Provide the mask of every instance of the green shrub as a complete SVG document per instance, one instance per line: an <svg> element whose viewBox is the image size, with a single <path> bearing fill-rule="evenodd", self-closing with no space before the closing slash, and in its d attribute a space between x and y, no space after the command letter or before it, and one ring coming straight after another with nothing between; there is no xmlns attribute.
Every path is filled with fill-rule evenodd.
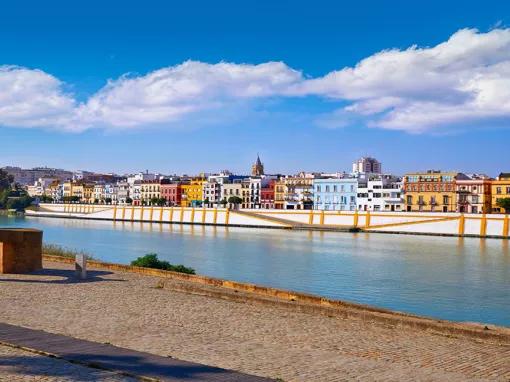
<svg viewBox="0 0 510 382"><path fill-rule="evenodd" d="M90 254L83 251L79 250L72 249L55 244L49 244L45 243L42 247L42 254L57 256L71 258L75 258L76 255L84 255L86 259L91 260L95 260Z"/></svg>
<svg viewBox="0 0 510 382"><path fill-rule="evenodd" d="M130 265L134 266L166 270L171 271L189 274L195 274L195 269L186 267L183 265L173 265L166 261L159 260L156 253L149 253L132 261Z"/></svg>

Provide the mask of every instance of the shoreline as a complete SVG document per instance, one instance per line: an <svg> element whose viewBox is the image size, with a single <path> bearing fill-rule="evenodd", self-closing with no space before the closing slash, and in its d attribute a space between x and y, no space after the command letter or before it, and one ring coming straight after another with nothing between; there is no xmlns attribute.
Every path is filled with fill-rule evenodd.
<svg viewBox="0 0 510 382"><path fill-rule="evenodd" d="M424 236L433 237L444 237L489 239L510 240L510 236L494 235L487 235L483 236L474 234L468 234L460 235L456 234L440 233L415 232L395 231L369 230L347 228L337 227L339 228L327 227L301 227L258 225L226 224L216 223L218 224L196 222L162 221L141 220L115 219L95 217L64 216L52 214L25 214L24 217L37 217L58 219L79 220L104 221L108 221L116 223L135 223L158 224L163 224L190 225L227 228L231 227L236 228L266 229L289 230L324 232L353 233L368 233L390 235Z"/></svg>
<svg viewBox="0 0 510 382"><path fill-rule="evenodd" d="M199 275L194 275L114 263L110 263L94 260L88 260L87 265L93 268L132 273L148 276L153 276L173 280L183 281L187 283L182 285L180 291L210 297L224 299L239 302L248 302L265 305L283 307L296 312L316 314L346 318L355 318L370 322L374 322L395 327L403 326L426 331L431 331L445 335L460 335L474 338L495 340L510 344L510 326L504 326L475 322L452 321L424 316L358 303L326 298L318 295L222 279ZM43 255L43 260L53 262L68 264L74 264L75 259L50 255Z"/></svg>

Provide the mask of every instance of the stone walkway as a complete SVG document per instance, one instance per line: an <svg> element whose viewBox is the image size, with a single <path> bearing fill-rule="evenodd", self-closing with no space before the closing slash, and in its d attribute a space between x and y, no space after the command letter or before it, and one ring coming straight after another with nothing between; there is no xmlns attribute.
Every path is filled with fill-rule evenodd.
<svg viewBox="0 0 510 382"><path fill-rule="evenodd" d="M6 346L0 345L0 381L4 382L136 382L137 379L119 375L112 372L91 368L75 364L59 359L52 358L27 351Z"/></svg>
<svg viewBox="0 0 510 382"><path fill-rule="evenodd" d="M271 378L281 378L285 381L346 381L353 380L376 381L510 381L510 344L463 337L448 336L407 327L391 327L375 322L301 313L281 307L235 302L176 291L182 282L166 279L163 284L159 278L126 273L97 270L90 272L91 279L77 283L69 266L56 263L46 263L47 270L37 275L0 275L0 321L75 337L155 354Z"/></svg>
<svg viewBox="0 0 510 382"><path fill-rule="evenodd" d="M132 376L153 378L160 381L177 382L182 382L191 380L199 382L269 382L269 379L247 375L227 370L155 355L122 348L111 345L77 339L71 337L0 323L0 342L21 347L25 349L31 349L72 362L87 366L91 366Z"/></svg>

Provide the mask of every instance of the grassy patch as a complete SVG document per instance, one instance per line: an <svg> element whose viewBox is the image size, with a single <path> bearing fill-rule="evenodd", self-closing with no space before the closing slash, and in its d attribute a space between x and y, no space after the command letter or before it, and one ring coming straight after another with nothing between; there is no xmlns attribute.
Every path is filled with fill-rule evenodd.
<svg viewBox="0 0 510 382"><path fill-rule="evenodd" d="M84 255L86 259L90 260L94 260L93 256L86 252L82 250L77 250L65 247L60 245L54 244L50 244L44 243L42 249L43 254L57 256L70 258L74 258L78 255Z"/></svg>
<svg viewBox="0 0 510 382"><path fill-rule="evenodd" d="M140 257L130 263L134 266L150 268L159 269L189 274L195 274L195 270L192 268L186 267L183 265L173 265L166 261L159 260L156 253L149 253L144 256Z"/></svg>

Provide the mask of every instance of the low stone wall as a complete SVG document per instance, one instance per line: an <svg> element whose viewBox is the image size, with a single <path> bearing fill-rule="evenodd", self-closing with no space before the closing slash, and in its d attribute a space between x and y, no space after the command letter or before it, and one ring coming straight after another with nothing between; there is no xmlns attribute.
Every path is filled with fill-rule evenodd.
<svg viewBox="0 0 510 382"><path fill-rule="evenodd" d="M0 229L0 274L5 273L26 273L35 271L42 268L42 231L34 229Z"/></svg>
<svg viewBox="0 0 510 382"><path fill-rule="evenodd" d="M220 279L198 275L191 275L175 272L88 260L87 264L91 267L123 272L129 272L158 277L189 282L183 288L186 292L239 301L275 305L307 313L341 317L348 318L353 317L360 318L367 322L371 321L393 326L405 326L429 330L447 335L463 335L494 340L510 344L510 329L474 324L459 323L418 316L365 305L346 302L303 293ZM44 260L73 264L75 259L55 256L44 255Z"/></svg>

